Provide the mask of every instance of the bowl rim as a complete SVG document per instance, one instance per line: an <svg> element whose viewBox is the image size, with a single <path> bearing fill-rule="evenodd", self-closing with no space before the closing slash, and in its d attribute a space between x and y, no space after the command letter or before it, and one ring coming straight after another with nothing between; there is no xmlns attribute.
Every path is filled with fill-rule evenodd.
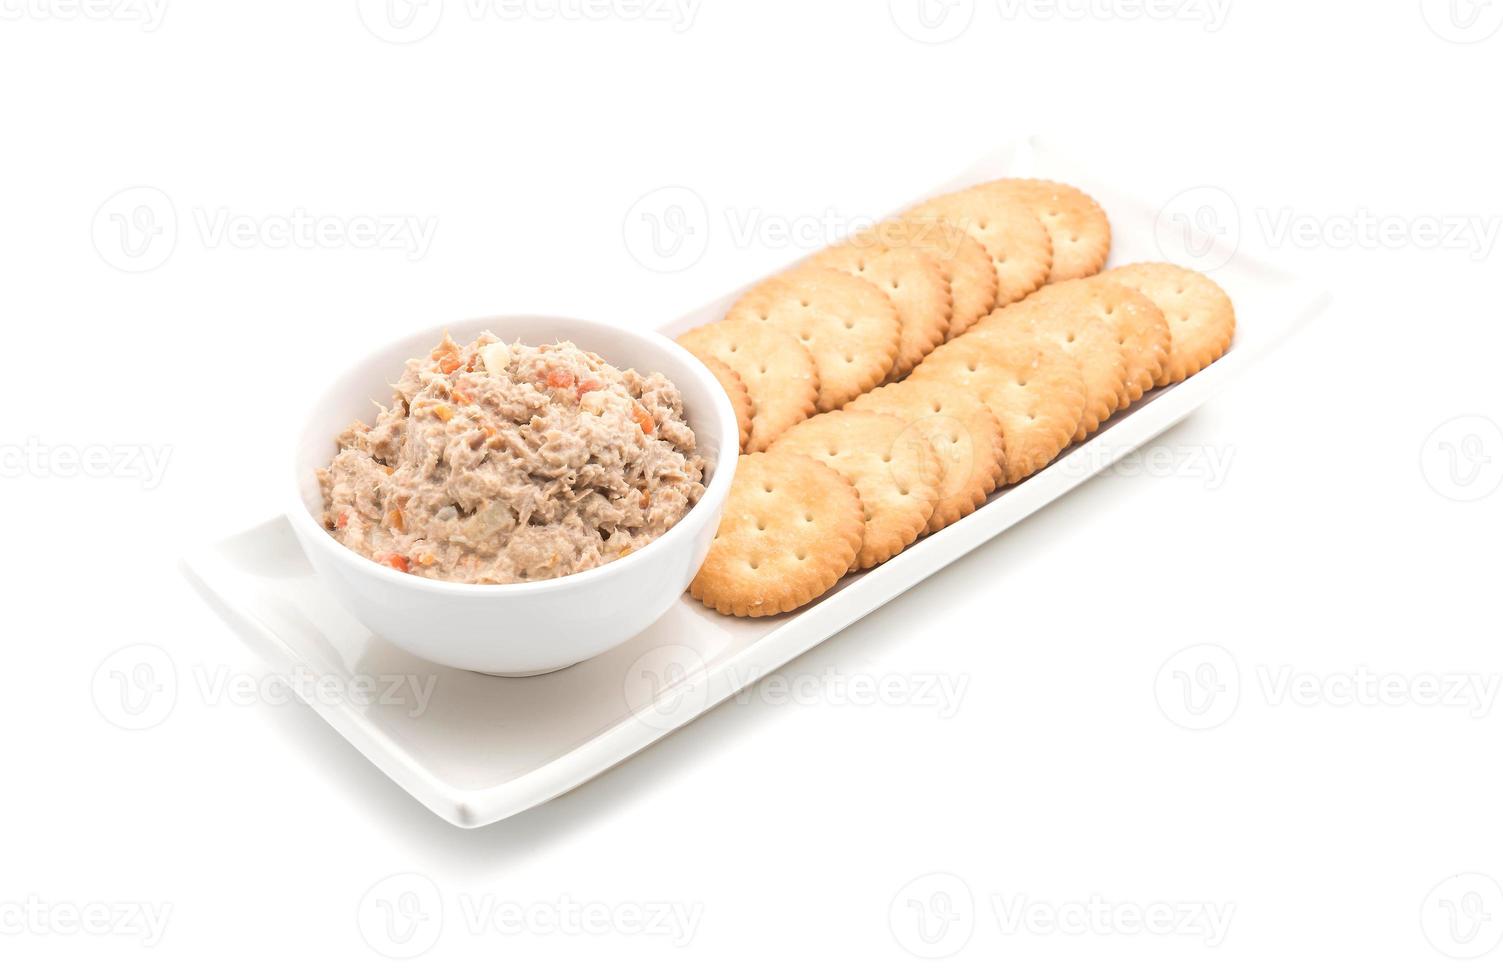
<svg viewBox="0 0 1503 980"><path fill-rule="evenodd" d="M709 369L685 349L661 333L555 314L525 313L471 317L428 328L388 341L382 350L420 345L436 334L494 328L501 321L545 321L557 325L563 342L569 329L580 327L624 335L658 349L686 373L696 375L711 395L722 442L703 496L677 523L652 542L626 556L580 572L540 581L492 584L450 582L400 572L357 553L336 541L308 510L299 484L304 475L296 454L313 422L312 414L332 390L380 354L380 350L370 353L316 392L304 406L290 442L293 454L288 513L302 539L318 541L317 546L357 574L370 575L395 586L468 600L517 597L581 588L616 575L626 574L669 544L691 538L711 514L718 514L728 496L740 450L740 431L730 399Z"/></svg>

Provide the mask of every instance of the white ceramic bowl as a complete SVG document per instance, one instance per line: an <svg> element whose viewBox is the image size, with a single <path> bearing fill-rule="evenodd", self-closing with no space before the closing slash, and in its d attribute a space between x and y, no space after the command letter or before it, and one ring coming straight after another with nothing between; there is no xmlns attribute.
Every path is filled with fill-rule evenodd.
<svg viewBox="0 0 1503 980"><path fill-rule="evenodd" d="M447 583L402 573L350 551L331 537L321 523L322 500L314 473L334 456L337 436L355 419L374 419L373 401L390 403L390 383L399 377L407 359L423 355L438 342L444 327L431 328L377 350L351 366L318 398L295 442L289 520L311 564L337 598L370 630L399 647L434 663L491 674L528 675L561 669L607 651L645 630L678 600L705 559L722 514L739 452L739 431L730 401L708 370L681 347L659 334L634 332L601 324L546 316L509 316L474 319L446 327L461 344L487 329L503 339L535 346L567 340L620 368L662 373L680 389L688 422L707 465L707 492L679 523L649 545L609 564L553 580L500 585Z"/></svg>

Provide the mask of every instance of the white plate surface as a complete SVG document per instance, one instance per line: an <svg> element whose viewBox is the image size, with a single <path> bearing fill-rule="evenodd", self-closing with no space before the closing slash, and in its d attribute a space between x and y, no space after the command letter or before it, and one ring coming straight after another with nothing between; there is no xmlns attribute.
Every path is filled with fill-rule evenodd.
<svg viewBox="0 0 1503 980"><path fill-rule="evenodd" d="M1152 394L1038 475L994 497L974 514L919 543L876 570L850 577L834 591L800 612L763 620L724 619L687 597L645 634L595 660L551 675L522 679L493 678L429 665L375 638L324 592L282 517L235 535L186 558L187 569L214 605L318 713L378 767L437 814L458 826L477 827L506 818L576 787L763 677L1070 490L1184 418L1260 356L1319 313L1325 294L1222 242L1210 254L1226 261L1212 273L1235 301L1240 328L1232 351L1202 374ZM1070 161L1033 144L1017 152L1003 150L922 197L1004 175L1039 175L1076 183L1098 198L1112 217L1115 239L1112 264L1163 258L1154 233L1158 211ZM670 336L720 317L740 291L661 328ZM431 692L425 700L412 696L413 685Z"/></svg>

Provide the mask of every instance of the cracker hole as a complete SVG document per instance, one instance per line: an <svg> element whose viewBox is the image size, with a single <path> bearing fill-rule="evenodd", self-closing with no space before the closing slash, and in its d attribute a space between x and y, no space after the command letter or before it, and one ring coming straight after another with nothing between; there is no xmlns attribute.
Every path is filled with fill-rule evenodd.
<svg viewBox="0 0 1503 980"><path fill-rule="evenodd" d="M807 554L804 552L798 552L796 555L796 559L801 562L806 561L807 559Z"/></svg>
<svg viewBox="0 0 1503 980"><path fill-rule="evenodd" d="M755 571L759 569L759 563L754 560L749 560L748 564L751 570Z"/></svg>

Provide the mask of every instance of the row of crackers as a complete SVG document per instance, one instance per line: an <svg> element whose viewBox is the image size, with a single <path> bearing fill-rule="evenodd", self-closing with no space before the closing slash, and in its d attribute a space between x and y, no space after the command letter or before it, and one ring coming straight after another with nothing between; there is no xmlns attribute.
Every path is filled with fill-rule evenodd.
<svg viewBox="0 0 1503 980"><path fill-rule="evenodd" d="M712 369L736 407L744 451L715 543L690 592L725 615L760 616L792 611L828 591L848 572L872 568L977 509L992 492L1026 479L1154 388L1178 382L1204 368L1227 351L1235 330L1235 313L1226 293L1204 276L1169 264L1138 264L1103 271L1111 245L1111 225L1099 204L1077 188L1047 181L1006 178L936 198L816 255L802 266L757 285L736 303L723 321L691 330L678 340Z"/></svg>

